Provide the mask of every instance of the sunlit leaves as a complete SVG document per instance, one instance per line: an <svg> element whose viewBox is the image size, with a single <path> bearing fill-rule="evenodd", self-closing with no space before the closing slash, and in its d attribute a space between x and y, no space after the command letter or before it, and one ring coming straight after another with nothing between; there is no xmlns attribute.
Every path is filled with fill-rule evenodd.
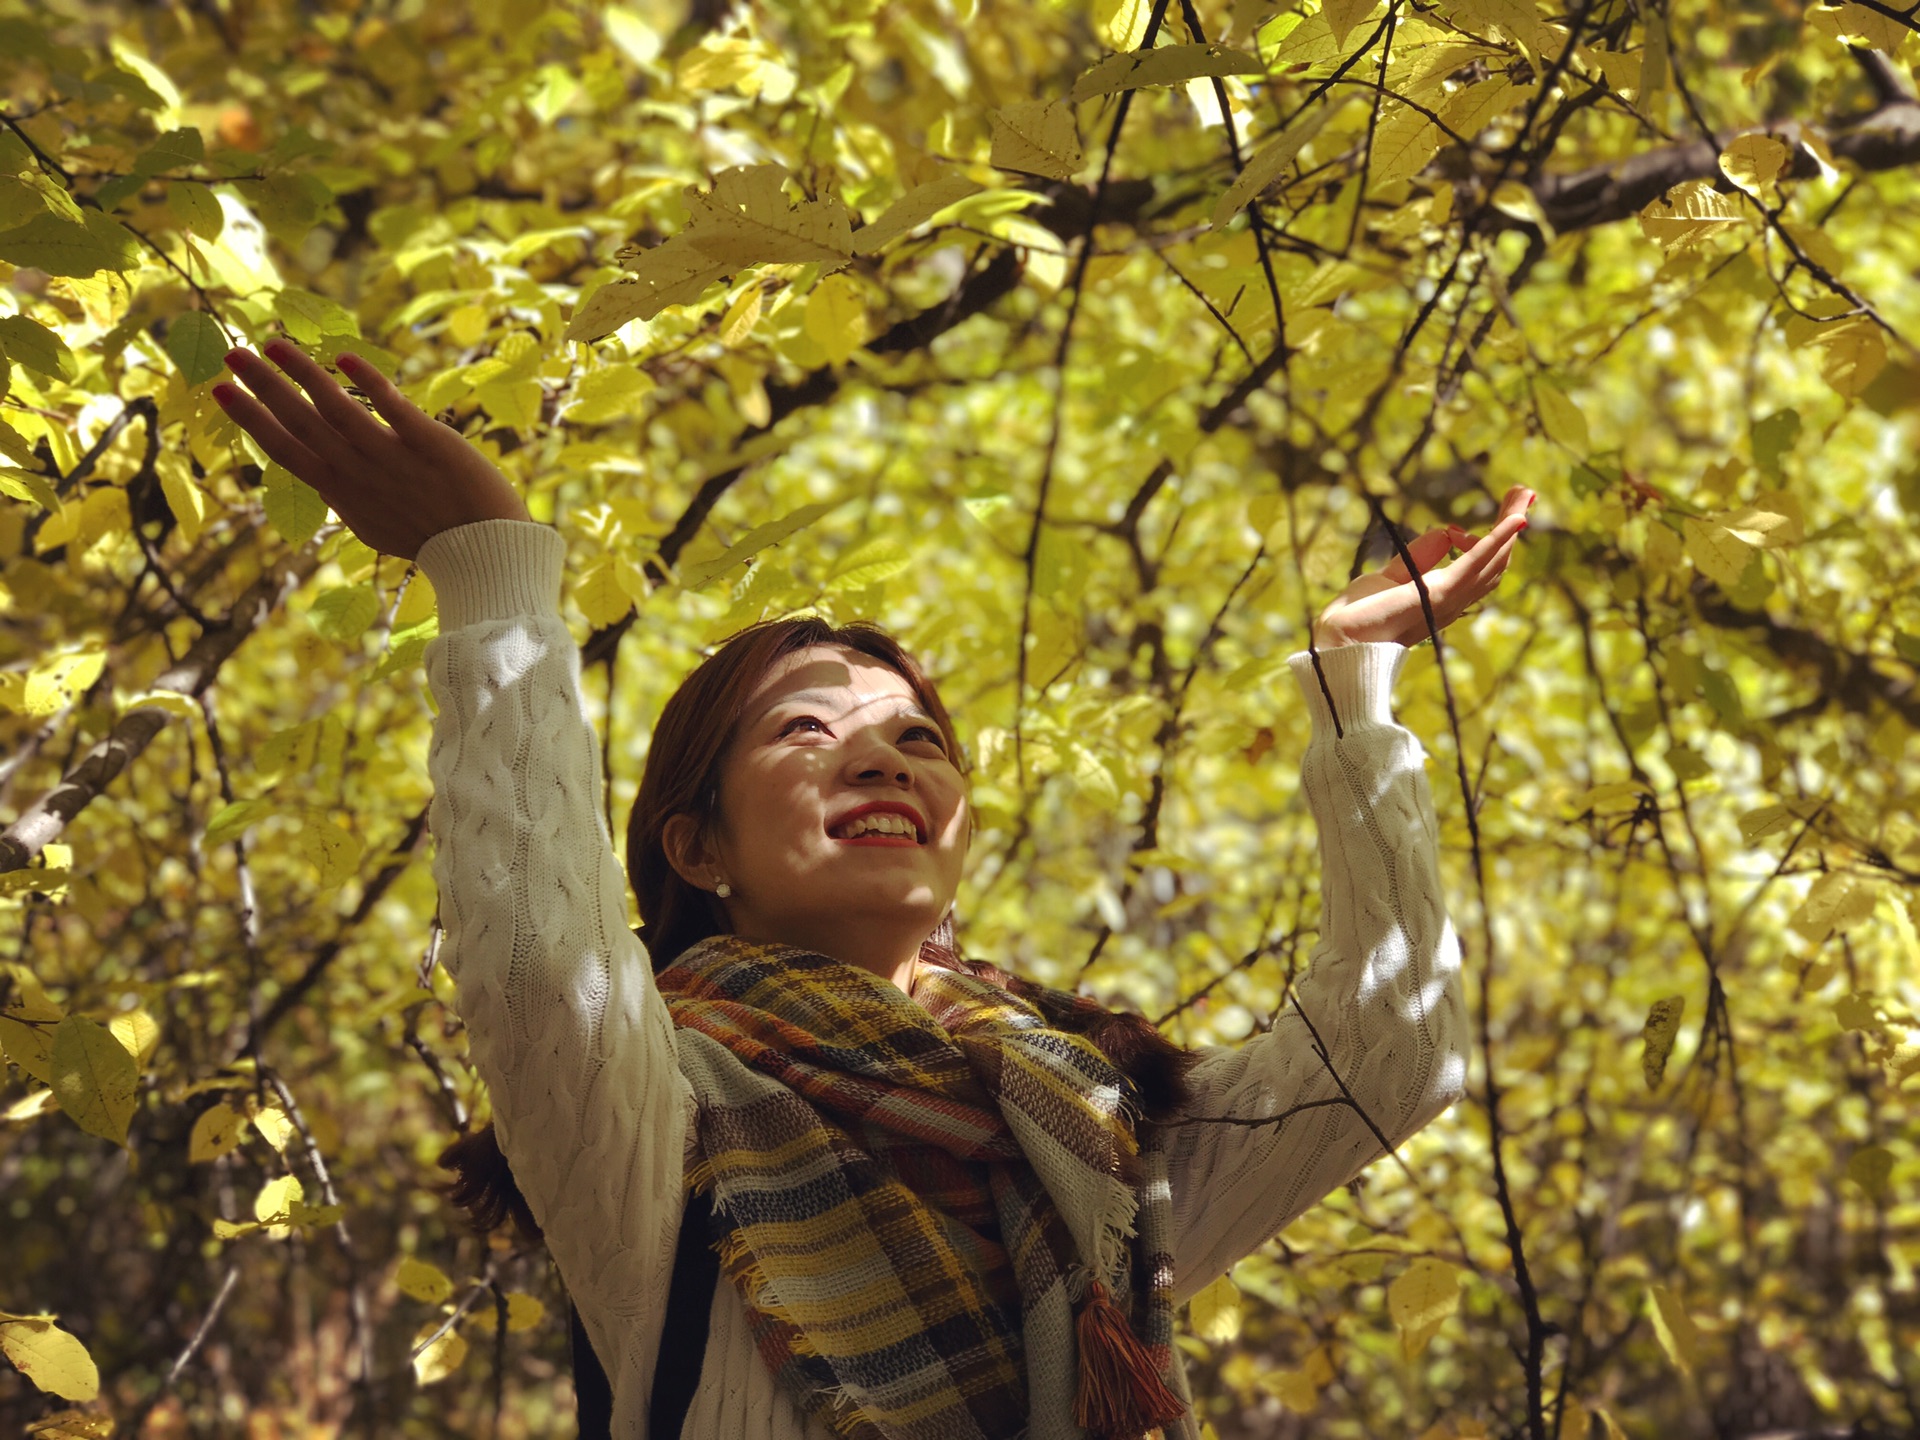
<svg viewBox="0 0 1920 1440"><path fill-rule="evenodd" d="M413 1357L412 1362L418 1384L425 1386L438 1383L456 1372L464 1362L468 1353L468 1342L457 1330L449 1329L434 1338L440 1327L436 1324L424 1328L415 1336L415 1344L423 1347Z"/></svg>
<svg viewBox="0 0 1920 1440"><path fill-rule="evenodd" d="M1071 108L1059 101L1031 101L991 112L992 144L990 162L999 168L1035 174L1063 180L1072 177L1085 161Z"/></svg>
<svg viewBox="0 0 1920 1440"><path fill-rule="evenodd" d="M202 1163L217 1159L236 1148L244 1137L247 1125L247 1116L221 1100L207 1108L196 1120L189 1138L189 1163Z"/></svg>
<svg viewBox="0 0 1920 1440"><path fill-rule="evenodd" d="M1216 205L1210 220L1216 228L1224 225L1253 199L1287 172L1303 147L1311 141L1334 113L1335 106L1317 108L1265 142L1251 157Z"/></svg>
<svg viewBox="0 0 1920 1440"><path fill-rule="evenodd" d="M328 510L325 500L311 486L275 462L266 467L262 482L264 491L263 508L268 521L288 544L299 547L311 540L325 520Z"/></svg>
<svg viewBox="0 0 1920 1440"><path fill-rule="evenodd" d="M41 1390L72 1401L91 1401L99 1394L99 1373L83 1342L54 1323L53 1316L10 1315L0 1311L0 1353Z"/></svg>
<svg viewBox="0 0 1920 1440"><path fill-rule="evenodd" d="M169 324L166 337L166 349L189 386L197 386L222 375L226 369L224 356L231 346L216 320L204 311L190 311L174 318Z"/></svg>
<svg viewBox="0 0 1920 1440"><path fill-rule="evenodd" d="M437 1266L410 1256L402 1260L395 1274L395 1283L402 1293L412 1298L431 1304L439 1304L451 1296L454 1284Z"/></svg>
<svg viewBox="0 0 1920 1440"><path fill-rule="evenodd" d="M852 252L849 218L844 206L830 198L790 202L783 192L788 173L779 165L759 165L730 169L717 175L711 193L687 192L692 217L691 242L716 262L738 266L767 262L844 264Z"/></svg>
<svg viewBox="0 0 1920 1440"><path fill-rule="evenodd" d="M1223 1275L1192 1298L1189 1311L1189 1322L1194 1334L1205 1340L1218 1344L1232 1342L1240 1334L1243 1309L1240 1293L1229 1275Z"/></svg>
<svg viewBox="0 0 1920 1440"><path fill-rule="evenodd" d="M808 295L805 302L804 323L806 332L823 350L831 363L842 364L868 339L866 308L857 283L845 276L835 275L822 280Z"/></svg>
<svg viewBox="0 0 1920 1440"><path fill-rule="evenodd" d="M83 1016L71 1015L60 1021L53 1034L50 1085L63 1111L85 1132L123 1145L136 1107L138 1065L127 1049L105 1026Z"/></svg>
<svg viewBox="0 0 1920 1440"><path fill-rule="evenodd" d="M1831 871L1819 877L1808 890L1806 896L1790 918L1789 925L1808 940L1817 943L1825 941L1830 935L1852 929L1867 920L1873 913L1877 898L1874 890L1848 871Z"/></svg>
<svg viewBox="0 0 1920 1440"><path fill-rule="evenodd" d="M1647 1288L1647 1307L1650 1320L1661 1345L1674 1365L1689 1374L1695 1369L1699 1358L1699 1332L1694 1320L1674 1293L1666 1285L1650 1284Z"/></svg>
<svg viewBox="0 0 1920 1440"><path fill-rule="evenodd" d="M75 358L65 342L42 324L24 315L0 316L0 348L8 358L54 380L73 380L77 373Z"/></svg>
<svg viewBox="0 0 1920 1440"><path fill-rule="evenodd" d="M1387 1297L1389 1314L1401 1337L1403 1353L1408 1360L1416 1359L1458 1306L1461 1289L1459 1271L1449 1263L1432 1257L1419 1257L1388 1286Z"/></svg>
<svg viewBox="0 0 1920 1440"><path fill-rule="evenodd" d="M1074 84L1069 99L1075 101L1135 88L1181 84L1198 77L1264 73L1264 65L1254 57L1226 46L1211 44L1161 46L1152 50L1109 56L1090 68Z"/></svg>
<svg viewBox="0 0 1920 1440"><path fill-rule="evenodd" d="M1718 192L1707 180L1691 180L1675 186L1640 212L1640 226L1647 238L1666 249L1677 249L1702 244L1748 222L1752 215L1741 197Z"/></svg>
<svg viewBox="0 0 1920 1440"><path fill-rule="evenodd" d="M838 502L820 502L799 508L773 521L753 528L718 556L683 567L680 576L681 583L689 589L700 588L769 547L787 540L836 508Z"/></svg>
<svg viewBox="0 0 1920 1440"><path fill-rule="evenodd" d="M1737 137L1722 151L1719 160L1720 169L1730 181L1750 194L1759 194L1771 187L1789 161L1791 153L1786 143L1767 135L1753 133Z"/></svg>
<svg viewBox="0 0 1920 1440"><path fill-rule="evenodd" d="M1103 41L1116 51L1128 52L1137 50L1144 41L1153 8L1151 0L1095 0L1094 11L1095 23Z"/></svg>
<svg viewBox="0 0 1920 1440"><path fill-rule="evenodd" d="M852 246L857 254L871 254L930 220L943 210L981 191L982 187L964 176L950 175L915 186L887 209L877 220L854 233Z"/></svg>

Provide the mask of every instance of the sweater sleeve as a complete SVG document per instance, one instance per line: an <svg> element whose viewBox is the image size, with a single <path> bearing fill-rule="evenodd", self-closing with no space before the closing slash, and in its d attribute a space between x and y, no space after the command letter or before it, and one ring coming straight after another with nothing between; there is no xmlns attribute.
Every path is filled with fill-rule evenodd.
<svg viewBox="0 0 1920 1440"><path fill-rule="evenodd" d="M631 1404L636 1378L650 1373L681 1209L682 1157L692 1098L677 1065L671 1018L654 984L648 957L627 923L622 875L602 815L598 740L584 711L577 646L557 607L566 542L553 527L530 521L488 520L450 528L426 541L416 562L435 587L442 631L424 650L428 680L438 707L427 761L434 790L429 813L447 967L453 978L474 1064L490 1090L497 1137L617 1390Z"/></svg>
<svg viewBox="0 0 1920 1440"><path fill-rule="evenodd" d="M1373 642L1320 651L1326 695L1305 652L1289 662L1312 716L1312 735L1303 760L1303 786L1319 831L1323 912L1320 938L1288 1008L1269 1031L1235 1048L1209 1048L1190 1074L1197 1105L1167 1136L1177 1300L1194 1294L1385 1152L1365 1119L1343 1100L1329 1065L1373 1124L1396 1148L1464 1094L1468 1039L1457 941L1444 907L1437 867L1437 828L1419 740L1392 719L1390 693L1408 652L1398 644ZM1326 702L1329 693L1340 721L1338 735ZM1326 1061L1316 1052L1314 1030L1326 1048Z"/></svg>

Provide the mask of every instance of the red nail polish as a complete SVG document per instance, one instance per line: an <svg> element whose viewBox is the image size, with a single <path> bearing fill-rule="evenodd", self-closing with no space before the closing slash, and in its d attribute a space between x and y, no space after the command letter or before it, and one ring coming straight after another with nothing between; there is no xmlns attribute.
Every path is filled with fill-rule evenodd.
<svg viewBox="0 0 1920 1440"><path fill-rule="evenodd" d="M1523 517L1520 522L1519 529L1520 531L1524 531L1529 528L1529 522Z"/></svg>
<svg viewBox="0 0 1920 1440"><path fill-rule="evenodd" d="M230 386L223 384L216 384L211 389L212 397L224 408L234 397L234 392Z"/></svg>

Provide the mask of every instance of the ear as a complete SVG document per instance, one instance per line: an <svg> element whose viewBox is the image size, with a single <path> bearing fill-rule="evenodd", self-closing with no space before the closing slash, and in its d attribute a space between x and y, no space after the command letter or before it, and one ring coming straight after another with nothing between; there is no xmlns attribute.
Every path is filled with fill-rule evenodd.
<svg viewBox="0 0 1920 1440"><path fill-rule="evenodd" d="M703 835L698 820L690 814L678 813L667 818L662 833L662 847L668 862L680 878L699 889L711 889L714 882L712 870L717 858Z"/></svg>

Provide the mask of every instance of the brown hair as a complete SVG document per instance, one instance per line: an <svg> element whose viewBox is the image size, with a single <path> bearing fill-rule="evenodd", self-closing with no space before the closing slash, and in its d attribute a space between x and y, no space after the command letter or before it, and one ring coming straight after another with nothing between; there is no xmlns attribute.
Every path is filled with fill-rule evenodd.
<svg viewBox="0 0 1920 1440"><path fill-rule="evenodd" d="M883 627L862 620L836 625L817 616L761 622L735 634L698 665L668 700L656 725L627 830L627 871L643 923L636 929L658 973L698 941L727 932L726 915L717 897L680 877L667 859L663 838L668 819L678 814L694 815L706 826L717 820L721 769L751 695L780 658L817 645L842 646L899 672L942 734L948 754L966 775L968 767L944 703L914 658ZM1149 1119L1168 1119L1187 1103L1185 1076L1193 1057L1169 1041L1144 1017L1087 1006L1048 1016L1054 1023L1083 1032L1134 1084L1142 1111ZM442 1192L467 1211L475 1229L486 1232L511 1219L526 1238L539 1239L540 1232L489 1126L456 1139L440 1155L439 1164L458 1173ZM975 975L1005 989L1029 989L990 963L962 960L954 946L950 915L920 949L923 962Z"/></svg>

